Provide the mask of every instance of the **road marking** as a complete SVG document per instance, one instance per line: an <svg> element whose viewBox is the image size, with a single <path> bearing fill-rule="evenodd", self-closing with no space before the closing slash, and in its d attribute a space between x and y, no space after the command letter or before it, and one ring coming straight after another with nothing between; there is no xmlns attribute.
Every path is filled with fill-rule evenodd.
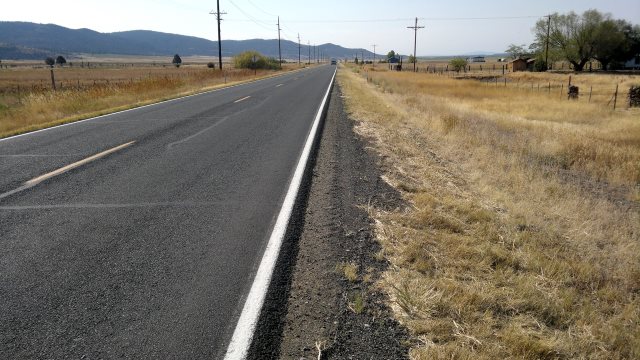
<svg viewBox="0 0 640 360"><path fill-rule="evenodd" d="M275 86L276 88L279 87L283 86L285 84L279 84Z"/></svg>
<svg viewBox="0 0 640 360"><path fill-rule="evenodd" d="M96 204L86 203L66 204L36 205L1 206L0 207L0 211L5 210L39 210L62 209L110 209L133 208L162 207L201 207L219 205L219 202L169 202L147 203L130 203Z"/></svg>
<svg viewBox="0 0 640 360"><path fill-rule="evenodd" d="M286 231L300 187L305 170L325 107L336 75L335 69L333 76L320 106L289 185L286 195L274 226L251 288L246 300L241 314L227 349L225 360L241 360L246 358L266 295Z"/></svg>
<svg viewBox="0 0 640 360"><path fill-rule="evenodd" d="M234 103L238 103L245 100L250 98L252 96L246 96L246 97L239 99L235 101L234 102Z"/></svg>
<svg viewBox="0 0 640 360"><path fill-rule="evenodd" d="M80 154L15 154L11 155L0 155L0 158L14 158L31 157L35 158L36 157L66 157L77 156Z"/></svg>
<svg viewBox="0 0 640 360"><path fill-rule="evenodd" d="M131 140L131 142L123 144L99 153L91 156L82 160L78 161L32 179L24 183L23 186L8 192L0 194L0 199L4 198L35 186L40 183L46 180L64 173L88 163L130 146L136 142Z"/></svg>
<svg viewBox="0 0 640 360"><path fill-rule="evenodd" d="M93 161L130 146L134 144L135 140L130 142L126 143L96 154L84 159L68 165L30 180L24 184L27 185L34 186L48 179L56 176L76 168Z"/></svg>

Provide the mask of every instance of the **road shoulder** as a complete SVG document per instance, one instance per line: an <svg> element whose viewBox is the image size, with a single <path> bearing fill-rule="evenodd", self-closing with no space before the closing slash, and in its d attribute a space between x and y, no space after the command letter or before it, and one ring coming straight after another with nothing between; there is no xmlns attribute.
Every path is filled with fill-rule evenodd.
<svg viewBox="0 0 640 360"><path fill-rule="evenodd" d="M299 230L292 233L293 243L283 254L282 268L289 267L289 276L280 276L279 284L272 286L265 312L280 314L271 318L271 327L263 326L270 322L262 318L251 354L256 358L317 359L320 351L323 358L373 358L396 359L407 358L407 332L392 317L386 297L376 285L388 264L384 258L377 255L381 249L373 234L373 220L368 216L367 209L371 204L392 210L402 205L399 195L382 180L377 158L367 150L366 140L361 139L353 132L353 121L344 113L340 89L337 84L333 88L322 135L310 178L310 183L298 223ZM271 341L260 340L271 337ZM275 309L279 302L280 310Z"/></svg>

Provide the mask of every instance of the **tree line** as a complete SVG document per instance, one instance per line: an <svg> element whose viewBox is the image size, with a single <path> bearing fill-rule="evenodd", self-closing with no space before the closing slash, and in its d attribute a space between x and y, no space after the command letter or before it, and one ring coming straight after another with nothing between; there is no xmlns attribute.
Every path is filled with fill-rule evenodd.
<svg viewBox="0 0 640 360"><path fill-rule="evenodd" d="M573 12L565 14L554 13L548 18L540 19L533 29L535 40L526 50L525 44L521 45L511 44L506 51L515 59L531 53L536 59L536 69L545 70L549 67L546 62L548 45L548 58L550 63L554 61L565 60L572 64L575 71L582 71L587 63L593 60L600 62L603 70L610 70L623 68L625 62L640 54L640 26L632 24L624 19L614 19L610 13L602 13L591 8L580 15Z"/></svg>

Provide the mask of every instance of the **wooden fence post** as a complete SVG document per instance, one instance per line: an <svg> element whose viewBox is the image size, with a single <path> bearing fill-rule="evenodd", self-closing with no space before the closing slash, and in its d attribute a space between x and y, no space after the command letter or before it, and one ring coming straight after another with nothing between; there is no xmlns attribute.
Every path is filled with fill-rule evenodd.
<svg viewBox="0 0 640 360"><path fill-rule="evenodd" d="M616 108L617 99L618 93L618 86L620 85L616 84L616 89L614 95L613 110L617 109Z"/></svg>
<svg viewBox="0 0 640 360"><path fill-rule="evenodd" d="M50 71L52 86L52 88L55 92L56 90L56 85L55 81L53 68L51 68Z"/></svg>
<svg viewBox="0 0 640 360"><path fill-rule="evenodd" d="M590 104L592 96L592 92L593 86L591 86L590 88L589 99L588 101Z"/></svg>

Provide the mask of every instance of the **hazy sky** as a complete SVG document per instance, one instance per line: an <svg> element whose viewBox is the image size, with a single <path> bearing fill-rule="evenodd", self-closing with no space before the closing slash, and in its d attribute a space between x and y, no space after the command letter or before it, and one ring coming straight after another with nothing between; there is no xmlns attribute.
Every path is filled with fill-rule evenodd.
<svg viewBox="0 0 640 360"><path fill-rule="evenodd" d="M418 55L444 55L473 53L479 51L502 52L509 43L528 44L532 41L531 29L539 17L551 12L583 11L592 8L611 13L616 18L623 18L640 25L640 0L549 0L519 1L509 0L485 1L458 0L454 1L381 0L351 1L321 0L314 1L294 0L269 1L265 0L220 0L221 11L228 12L223 16L222 39L277 38L276 16L280 15L284 38L297 41L298 32L303 43L320 44L329 42L348 47L363 47L373 51L372 44L377 44L377 54L393 49L403 53L413 53L413 31L405 27L413 25L415 17L420 17L419 25L427 27L418 31ZM27 21L41 23L52 23L72 28L88 28L102 32L142 29L197 36L217 41L215 16L208 13L217 6L215 1L188 0L105 0L59 1L13 0L4 2L0 9L0 21Z"/></svg>

